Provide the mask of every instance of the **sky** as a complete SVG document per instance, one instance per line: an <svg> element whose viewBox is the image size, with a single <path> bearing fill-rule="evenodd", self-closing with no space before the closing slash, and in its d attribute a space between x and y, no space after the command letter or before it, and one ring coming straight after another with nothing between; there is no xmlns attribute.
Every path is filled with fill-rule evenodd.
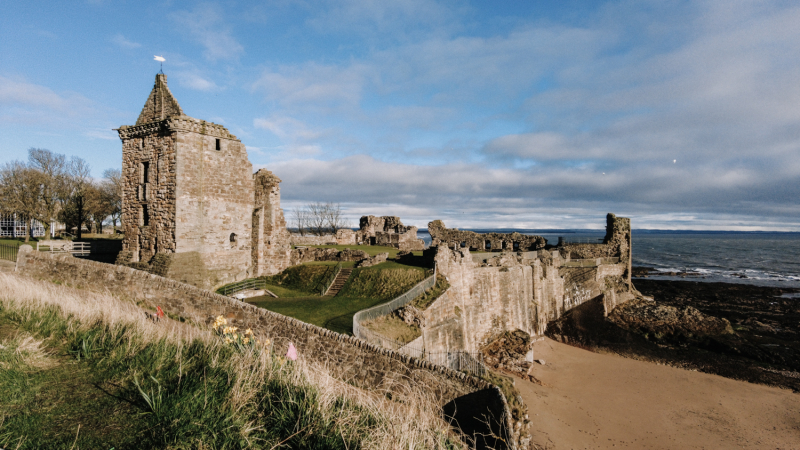
<svg viewBox="0 0 800 450"><path fill-rule="evenodd" d="M26 158L28 148L42 148L87 160L94 176L121 165L121 144L114 128L134 124L161 68L153 56L163 56L169 86L186 115L224 125L245 144L254 169L267 168L281 178L282 203L286 213L309 202L338 202L354 227L362 215L398 215L406 223L424 228L430 220L442 219L449 228L604 228L606 212L632 218L633 228L800 231L800 17L800 3L793 1L553 1L301 0L199 2L102 0L61 2L33 1L0 3L0 163Z"/></svg>

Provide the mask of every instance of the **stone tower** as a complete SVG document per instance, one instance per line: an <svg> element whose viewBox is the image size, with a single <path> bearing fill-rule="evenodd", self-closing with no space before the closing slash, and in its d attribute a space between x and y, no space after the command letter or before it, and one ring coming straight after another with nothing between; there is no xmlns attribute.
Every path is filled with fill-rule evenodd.
<svg viewBox="0 0 800 450"><path fill-rule="evenodd" d="M168 276L198 286L208 288L243 279L251 273L253 236L251 236L254 206L254 179L245 146L223 126L186 116L167 86L167 75L157 73L154 86L134 126L121 126L118 130L122 143L123 212L121 217L125 234L123 249L131 252L133 261L149 262L156 253L173 253Z"/></svg>

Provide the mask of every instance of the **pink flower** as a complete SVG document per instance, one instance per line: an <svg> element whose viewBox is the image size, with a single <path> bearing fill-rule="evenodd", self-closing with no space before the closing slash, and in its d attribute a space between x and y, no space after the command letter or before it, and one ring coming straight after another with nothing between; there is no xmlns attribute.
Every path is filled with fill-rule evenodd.
<svg viewBox="0 0 800 450"><path fill-rule="evenodd" d="M297 351L294 345L290 342L287 354L286 355L287 358L293 361L297 359L298 356Z"/></svg>

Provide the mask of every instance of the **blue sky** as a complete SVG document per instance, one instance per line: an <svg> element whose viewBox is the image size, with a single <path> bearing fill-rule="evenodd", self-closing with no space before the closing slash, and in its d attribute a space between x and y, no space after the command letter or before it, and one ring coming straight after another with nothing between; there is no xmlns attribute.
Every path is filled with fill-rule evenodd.
<svg viewBox="0 0 800 450"><path fill-rule="evenodd" d="M800 4L786 1L613 1L528 1L484 2L403 0L159 2L98 0L82 2L2 2L0 18L0 162L24 158L30 146L87 159L95 176L121 163L121 144L113 128L134 123L160 69L153 55L163 55L170 88L187 115L225 125L246 144L254 168L266 167L280 176L285 210L313 201L339 201L354 223L362 214L399 215L405 223L423 226L437 218L454 227L602 228L607 211L632 218L634 228L780 230L800 232Z"/></svg>

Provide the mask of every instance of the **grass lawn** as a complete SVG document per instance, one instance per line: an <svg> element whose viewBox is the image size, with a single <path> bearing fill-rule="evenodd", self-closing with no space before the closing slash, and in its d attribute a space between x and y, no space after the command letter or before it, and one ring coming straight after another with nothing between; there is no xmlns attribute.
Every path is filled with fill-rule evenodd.
<svg viewBox="0 0 800 450"><path fill-rule="evenodd" d="M344 334L352 334L352 318L356 312L388 301L403 293L424 279L427 275L425 269L398 263L394 261L389 261L367 268L355 269L348 282L336 297L314 295L308 288L314 281L305 284L301 281L316 276L312 270L316 266L335 266L337 262L315 262L289 268L281 274L268 278L266 287L280 298L266 296L247 299L248 303L319 326Z"/></svg>
<svg viewBox="0 0 800 450"><path fill-rule="evenodd" d="M24 238L0 238L0 244L8 246L14 246L18 247L26 243L24 242ZM28 243L28 245L32 245L35 249L36 245L36 240L32 238Z"/></svg>
<svg viewBox="0 0 800 450"><path fill-rule="evenodd" d="M322 327L344 334L352 334L352 319L355 313L363 309L385 302L387 300L366 298L309 296L303 297L299 296L288 298L259 297L248 299L248 303ZM273 290L277 295L281 294Z"/></svg>

